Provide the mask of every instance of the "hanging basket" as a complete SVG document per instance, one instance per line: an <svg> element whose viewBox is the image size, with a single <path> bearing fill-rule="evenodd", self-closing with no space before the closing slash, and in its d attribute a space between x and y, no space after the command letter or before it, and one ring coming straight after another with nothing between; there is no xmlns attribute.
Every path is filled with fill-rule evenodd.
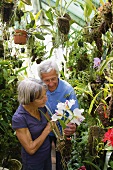
<svg viewBox="0 0 113 170"><path fill-rule="evenodd" d="M23 45L26 44L27 40L27 32L24 30L15 30L14 39L14 43L17 44Z"/></svg>
<svg viewBox="0 0 113 170"><path fill-rule="evenodd" d="M59 31L65 35L67 35L69 33L70 27L69 19L68 19L65 17L59 17L58 20L58 27Z"/></svg>
<svg viewBox="0 0 113 170"><path fill-rule="evenodd" d="M14 14L14 3L9 3L5 2L3 3L2 12L3 18L3 22L9 23L10 20L12 15Z"/></svg>

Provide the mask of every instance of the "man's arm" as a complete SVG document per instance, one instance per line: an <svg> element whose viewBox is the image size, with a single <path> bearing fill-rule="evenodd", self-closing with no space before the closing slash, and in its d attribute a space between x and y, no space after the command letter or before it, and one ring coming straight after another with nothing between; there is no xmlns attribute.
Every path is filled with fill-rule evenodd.
<svg viewBox="0 0 113 170"><path fill-rule="evenodd" d="M66 136L70 136L74 134L76 130L77 125L73 123L68 123L66 128L64 129L64 133Z"/></svg>

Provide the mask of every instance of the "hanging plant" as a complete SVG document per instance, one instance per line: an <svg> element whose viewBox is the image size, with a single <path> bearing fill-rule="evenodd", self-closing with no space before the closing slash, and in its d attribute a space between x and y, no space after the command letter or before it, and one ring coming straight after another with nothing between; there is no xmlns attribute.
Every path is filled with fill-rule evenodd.
<svg viewBox="0 0 113 170"><path fill-rule="evenodd" d="M102 34L104 34L105 35L108 30L111 29L112 32L112 6L111 1L108 2L104 3L96 12L95 16L92 19L90 23L90 28L91 28L90 30L88 25L88 27L85 27L84 31L84 35L86 39L86 41L92 44L92 43L94 40L97 48L98 53L97 55L100 59L102 56L104 51L103 47L103 43Z"/></svg>
<svg viewBox="0 0 113 170"><path fill-rule="evenodd" d="M14 11L14 3L13 2L9 3L5 2L3 3L2 12L3 18L3 22L9 23L10 20L12 15L13 15Z"/></svg>
<svg viewBox="0 0 113 170"><path fill-rule="evenodd" d="M34 61L38 64L40 64L40 62L44 60L44 56L46 53L46 46L42 43L38 41L35 41L32 49L32 53L31 56L32 54L31 62L35 62Z"/></svg>
<svg viewBox="0 0 113 170"><path fill-rule="evenodd" d="M64 34L68 34L70 29L69 20L67 18L63 17L59 17L58 20L58 28L60 32Z"/></svg>
<svg viewBox="0 0 113 170"><path fill-rule="evenodd" d="M70 24L71 16L70 18L69 14L66 14L62 17L58 17L58 27L59 31L65 35L66 34L67 35L69 33L70 29Z"/></svg>
<svg viewBox="0 0 113 170"><path fill-rule="evenodd" d="M17 7L15 15L15 19L14 17L15 21L19 21L20 24L21 20L21 17L24 16L24 12L20 9Z"/></svg>
<svg viewBox="0 0 113 170"><path fill-rule="evenodd" d="M40 33L37 29L36 31L36 25L35 21L36 22L38 17L40 13L40 12L38 13L36 17L35 18L31 11L24 12L20 10L19 11L17 9L17 12L19 12L19 13L15 15L18 15L18 22L16 19L15 26L14 41L15 44L18 44L23 45L27 43L29 44L30 43L31 45L31 37L35 37L41 40L45 40L45 38ZM32 49L32 46L29 47ZM27 41L28 39L29 41L29 42Z"/></svg>

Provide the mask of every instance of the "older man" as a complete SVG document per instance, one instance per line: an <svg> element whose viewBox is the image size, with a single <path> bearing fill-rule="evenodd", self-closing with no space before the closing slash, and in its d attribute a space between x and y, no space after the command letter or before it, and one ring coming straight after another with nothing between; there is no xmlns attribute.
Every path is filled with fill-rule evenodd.
<svg viewBox="0 0 113 170"><path fill-rule="evenodd" d="M73 88L69 83L65 81L60 79L59 76L59 71L58 66L55 61L51 60L52 59L48 59L43 61L38 65L38 74L40 78L48 87L47 94L48 99L46 103L47 107L48 107L50 112L53 114L56 112L54 111L58 108L56 107L58 103L59 102L63 102L63 103L67 100L73 99L77 101L75 103L72 107L72 111L73 110L76 108L78 108L78 102L76 96L76 95ZM64 130L64 134L69 137L70 136L76 131L76 125L68 122L66 130L65 128ZM62 170L61 159L60 153L58 152L56 152L56 170ZM50 139L51 143L53 140L56 145L56 137L53 135L55 134L50 133Z"/></svg>

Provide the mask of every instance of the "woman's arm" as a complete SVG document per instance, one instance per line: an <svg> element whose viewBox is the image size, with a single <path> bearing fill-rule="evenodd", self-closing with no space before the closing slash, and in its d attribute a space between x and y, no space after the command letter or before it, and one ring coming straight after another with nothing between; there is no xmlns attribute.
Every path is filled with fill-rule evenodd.
<svg viewBox="0 0 113 170"><path fill-rule="evenodd" d="M31 137L31 135L28 128L25 128L17 129L16 132L17 137L21 144L24 148L26 151L27 152L31 155L35 153L43 143L46 138L51 131L52 129L52 123L53 125L52 121L51 123L48 122L47 126L45 128L42 133L38 138L33 141Z"/></svg>

